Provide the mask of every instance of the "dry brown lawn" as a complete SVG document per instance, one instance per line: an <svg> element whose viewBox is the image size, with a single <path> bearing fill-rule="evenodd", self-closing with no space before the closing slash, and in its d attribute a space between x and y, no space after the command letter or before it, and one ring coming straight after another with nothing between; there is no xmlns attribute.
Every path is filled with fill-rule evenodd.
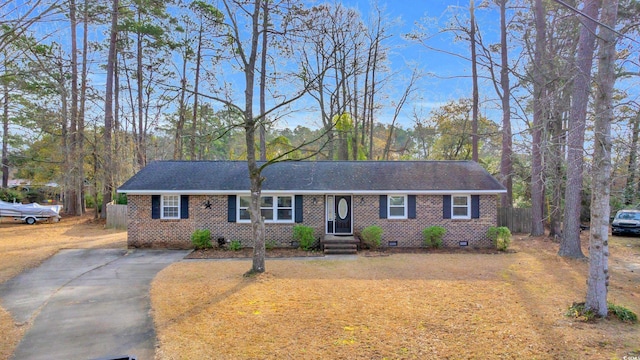
<svg viewBox="0 0 640 360"><path fill-rule="evenodd" d="M10 219L0 218L0 284L27 269L35 267L61 249L68 248L87 248L126 247L126 231L114 230L105 230L103 224L91 220L92 214L81 218L68 217L57 223L49 223L45 222L34 225L28 225L15 222ZM0 307L0 359L8 359L26 330L30 324L16 324L7 311Z"/></svg>
<svg viewBox="0 0 640 360"><path fill-rule="evenodd" d="M188 261L175 264L162 271L154 281L151 296L159 342L157 359L201 359L360 358L364 359L453 358L576 358L607 359L640 356L640 325L629 325L610 320L587 323L563 316L572 302L584 300L587 263L556 257L557 245L545 239L514 236L513 254L446 253L430 254L396 254L378 257L359 257L355 260L267 260L267 273L251 278L241 276L251 267L248 260L212 261ZM64 248L126 247L126 231L104 230L102 224L83 219L66 218L61 223L28 225L0 222L0 283L34 266ZM613 237L611 241L611 282L609 300L640 314L640 238ZM7 312L0 308L0 360L8 358L30 324L16 324Z"/></svg>
<svg viewBox="0 0 640 360"><path fill-rule="evenodd" d="M640 356L640 326L605 320L587 323L563 316L573 302L585 300L587 263L559 258L556 254L558 246L547 240L515 235L513 247L516 253L502 254L453 253L449 254L397 254L381 257L359 257L354 260L267 260L267 273L251 278L242 277L250 266L250 261L190 261L173 264L158 275L152 285L151 299L159 342L157 359L393 359L456 358L605 359ZM612 238L610 267L612 273L609 300L640 314L640 238Z"/></svg>

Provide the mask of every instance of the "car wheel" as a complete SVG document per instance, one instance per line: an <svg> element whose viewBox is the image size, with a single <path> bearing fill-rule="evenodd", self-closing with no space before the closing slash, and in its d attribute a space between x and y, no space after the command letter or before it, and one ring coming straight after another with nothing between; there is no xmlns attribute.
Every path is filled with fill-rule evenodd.
<svg viewBox="0 0 640 360"><path fill-rule="evenodd" d="M29 217L25 219L26 224L32 225L36 223L36 219L32 217Z"/></svg>

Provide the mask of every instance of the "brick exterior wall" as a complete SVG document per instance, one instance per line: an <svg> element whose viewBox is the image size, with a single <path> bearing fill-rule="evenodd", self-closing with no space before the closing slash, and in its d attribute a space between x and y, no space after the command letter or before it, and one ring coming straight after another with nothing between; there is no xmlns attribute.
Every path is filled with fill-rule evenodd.
<svg viewBox="0 0 640 360"><path fill-rule="evenodd" d="M444 240L444 247L459 247L459 241L467 241L470 248L484 248L493 246L486 236L487 229L491 226L496 226L497 216L497 195L480 195L480 218L467 220L443 219L443 195L416 195L416 219L379 219L379 195L354 195L352 199L353 220L353 231L358 232L370 225L378 225L383 228L382 245L386 246L389 241L398 241L398 247L417 247L422 245L422 230L428 226L437 225L442 226L447 230ZM210 229L214 244L219 237L224 237L227 241L240 240L243 246L253 247L250 223L228 223L227 212L227 196L207 195L189 195L189 218L177 220L151 219L151 195L128 195L128 243L129 247L154 248L192 248L190 236L197 229ZM304 195L303 200L303 224L315 228L315 237L322 237L325 233L325 197L321 195ZM266 241L274 241L281 246L289 246L293 239L292 235L294 224L284 224L266 223ZM208 200L211 204L210 208L204 207Z"/></svg>

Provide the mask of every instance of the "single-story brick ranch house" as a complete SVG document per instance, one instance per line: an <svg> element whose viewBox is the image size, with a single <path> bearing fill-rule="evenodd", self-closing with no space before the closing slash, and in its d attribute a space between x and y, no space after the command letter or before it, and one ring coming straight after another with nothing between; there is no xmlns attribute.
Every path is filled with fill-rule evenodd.
<svg viewBox="0 0 640 360"><path fill-rule="evenodd" d="M353 235L369 225L378 225L383 229L382 246L415 247L422 246L422 229L435 224L447 229L444 239L444 247L490 247L491 243L486 236L487 228L497 225L497 196L505 191L504 187L480 165L471 161L290 161L271 164L263 169L262 214L265 218L266 240L290 247L294 225L301 224L313 227L317 238ZM190 237L196 229L210 229L213 239L239 240L245 246L253 246L248 208L250 192L247 163L243 161L155 161L146 166L118 189L118 193L126 193L128 201L128 246L133 247L158 248L192 248Z"/></svg>

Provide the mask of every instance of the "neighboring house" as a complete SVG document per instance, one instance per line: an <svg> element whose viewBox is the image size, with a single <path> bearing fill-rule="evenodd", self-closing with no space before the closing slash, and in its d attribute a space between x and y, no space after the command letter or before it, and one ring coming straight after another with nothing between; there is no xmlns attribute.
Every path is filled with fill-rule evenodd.
<svg viewBox="0 0 640 360"><path fill-rule="evenodd" d="M503 186L477 163L470 161L291 161L272 164L263 169L262 200L262 214L265 219L266 239L284 246L291 244L293 228L298 223L313 227L316 237L354 234L371 225L377 225L383 228L382 246L415 247L422 245L422 229L435 224L447 229L444 239L444 247L490 247L491 243L486 236L486 230L497 223L497 195L505 192ZM157 161L149 164L119 188L117 192L128 194L128 244L132 247L167 248L192 248L190 236L197 229L210 229L213 239L240 240L243 246L253 246L248 208L250 194L247 162L243 161Z"/></svg>

